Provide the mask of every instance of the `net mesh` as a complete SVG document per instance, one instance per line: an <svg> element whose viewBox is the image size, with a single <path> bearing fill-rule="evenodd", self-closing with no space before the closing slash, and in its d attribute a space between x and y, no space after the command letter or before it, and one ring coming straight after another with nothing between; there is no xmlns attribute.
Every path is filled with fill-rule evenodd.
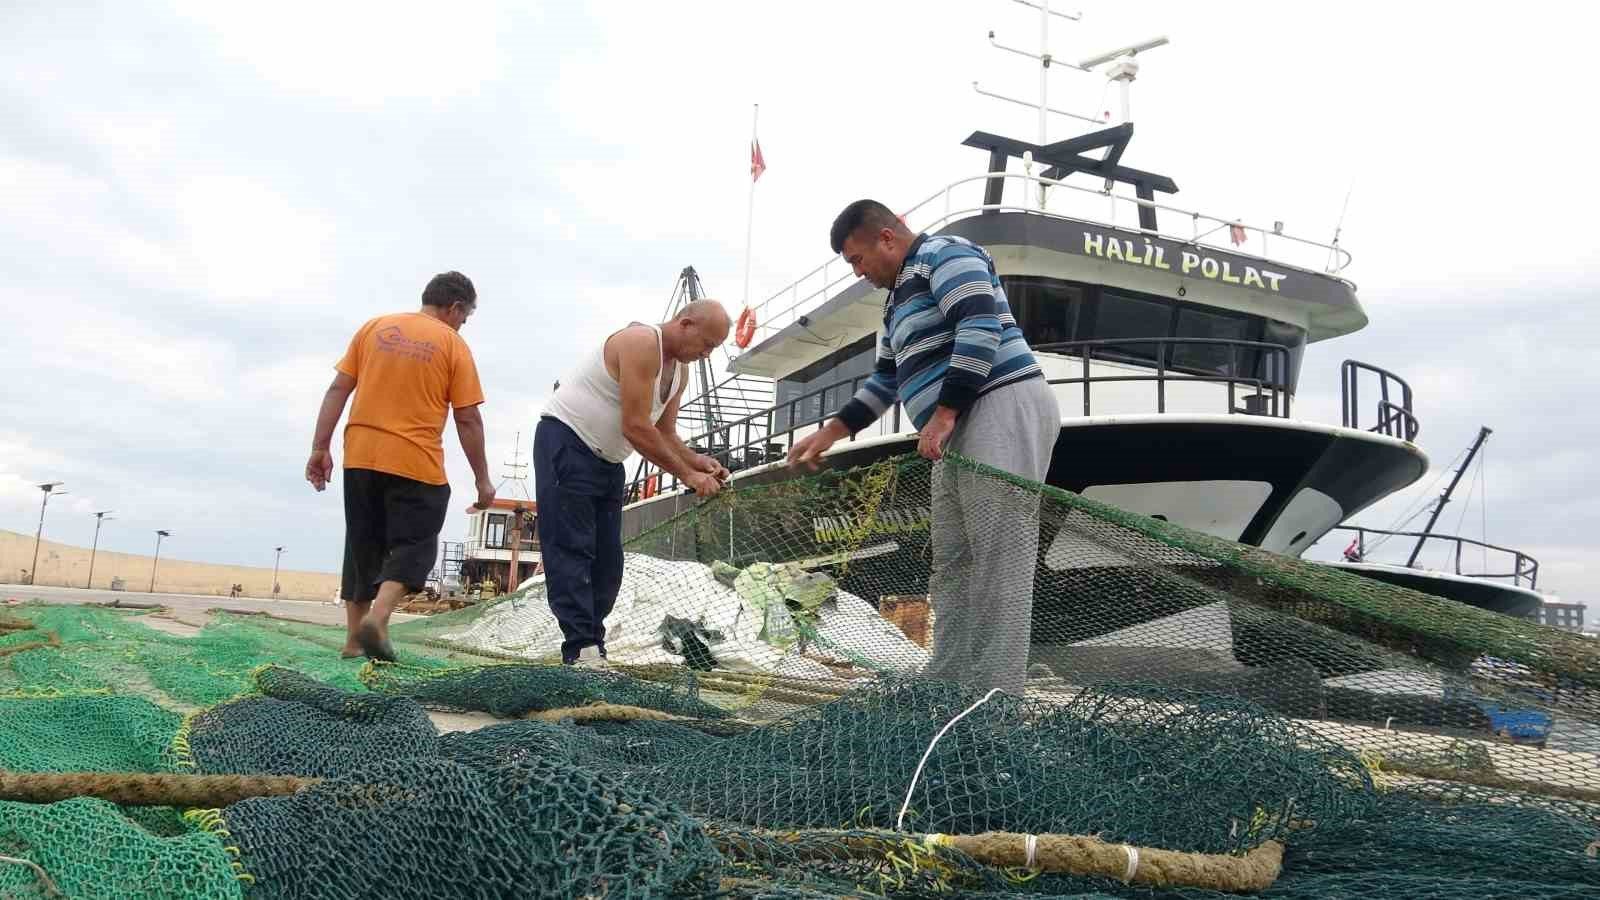
<svg viewBox="0 0 1600 900"><path fill-rule="evenodd" d="M0 862L0 894L93 896L1140 897L1220 897L1247 888L1269 897L1594 896L1600 877L1600 643L1219 539L980 468L964 460L893 459L870 467L731 489L628 542L623 590L607 623L608 670L556 666L561 636L539 583L494 603L394 625L401 665L340 660L335 628L220 614L196 636L163 635L126 611L23 605L0 616L0 767L11 773L82 771L302 776L321 780L298 792L183 812L82 799L46 804L0 801L0 856L31 862ZM429 711L485 712L496 724L442 734ZM1256 883L1248 872L1281 851L1281 870Z"/></svg>

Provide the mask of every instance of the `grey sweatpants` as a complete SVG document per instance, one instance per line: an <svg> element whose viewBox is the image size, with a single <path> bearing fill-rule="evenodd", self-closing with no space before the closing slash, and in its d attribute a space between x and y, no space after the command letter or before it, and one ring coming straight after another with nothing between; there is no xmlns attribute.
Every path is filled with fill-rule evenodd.
<svg viewBox="0 0 1600 900"><path fill-rule="evenodd" d="M930 600L934 614L933 648L924 677L965 683L981 690L996 688L1021 696L1024 692L1031 628L1032 589L1038 540L1039 493L938 461L932 471L932 571L930 577ZM1061 420L1054 394L1043 378L1033 378L983 394L960 418L945 448L1037 483L1045 479Z"/></svg>

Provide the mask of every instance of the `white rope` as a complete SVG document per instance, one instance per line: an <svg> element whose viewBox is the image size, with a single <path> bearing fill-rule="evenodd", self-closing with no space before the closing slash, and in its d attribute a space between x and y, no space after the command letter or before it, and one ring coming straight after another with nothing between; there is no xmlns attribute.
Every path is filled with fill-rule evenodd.
<svg viewBox="0 0 1600 900"><path fill-rule="evenodd" d="M1035 868L1037 845L1037 836L1033 834L1027 834L1025 840L1025 867L1029 869Z"/></svg>
<svg viewBox="0 0 1600 900"><path fill-rule="evenodd" d="M1139 855L1137 847L1125 844L1121 846L1127 856L1127 865L1123 879L1125 883L1131 883L1137 873L1139 861Z"/></svg>
<svg viewBox="0 0 1600 900"><path fill-rule="evenodd" d="M1000 689L996 688L991 690L980 699L952 719L938 732L930 742L917 766L910 784L903 804L896 819L896 830L903 830L903 820L908 810L914 791L924 767L934 748L938 742L951 727L993 697Z"/></svg>
<svg viewBox="0 0 1600 900"><path fill-rule="evenodd" d="M46 871L34 862L26 859L0 855L0 863L5 863L25 866L33 870L37 878L42 884L48 897L64 897Z"/></svg>

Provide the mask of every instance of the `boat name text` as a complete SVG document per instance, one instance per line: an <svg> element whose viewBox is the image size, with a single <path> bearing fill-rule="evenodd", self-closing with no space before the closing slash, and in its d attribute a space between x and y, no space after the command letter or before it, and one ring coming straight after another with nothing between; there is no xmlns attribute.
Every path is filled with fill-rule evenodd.
<svg viewBox="0 0 1600 900"><path fill-rule="evenodd" d="M1210 280L1279 292L1281 283L1287 275L1244 264L1242 274L1236 273L1231 260L1221 260L1189 250L1181 250L1176 261L1178 273L1187 276L1197 276ZM1174 265L1166 259L1166 248L1144 238L1142 248L1134 241L1085 231L1083 254L1168 271L1174 270Z"/></svg>

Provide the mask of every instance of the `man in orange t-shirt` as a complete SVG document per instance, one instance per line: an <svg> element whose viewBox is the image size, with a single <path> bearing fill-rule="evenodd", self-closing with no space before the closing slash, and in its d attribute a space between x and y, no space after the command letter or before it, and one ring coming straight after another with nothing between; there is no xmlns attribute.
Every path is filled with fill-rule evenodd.
<svg viewBox="0 0 1600 900"><path fill-rule="evenodd" d="M479 507L487 508L495 494L485 458L483 425L478 407L484 399L473 357L458 331L476 309L476 292L470 280L458 272L436 275L425 288L419 312L386 315L368 321L355 334L322 403L305 475L317 491L323 491L332 475L331 437L351 392L356 393L345 432L344 499L346 531L341 594L347 605L347 638L342 655L395 660L387 634L389 617L406 594L420 590L433 568L451 491L443 466L442 434L448 409L453 409L458 437L475 475Z"/></svg>

